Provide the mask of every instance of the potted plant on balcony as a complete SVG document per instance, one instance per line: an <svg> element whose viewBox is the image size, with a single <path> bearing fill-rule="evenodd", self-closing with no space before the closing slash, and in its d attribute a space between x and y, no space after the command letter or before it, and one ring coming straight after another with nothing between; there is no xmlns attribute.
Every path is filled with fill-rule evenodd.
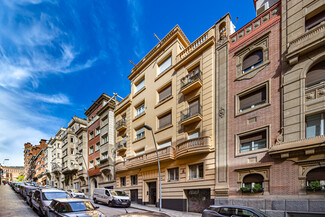
<svg viewBox="0 0 325 217"><path fill-rule="evenodd" d="M251 188L249 187L241 187L240 189L242 193L251 193Z"/></svg>
<svg viewBox="0 0 325 217"><path fill-rule="evenodd" d="M255 184L254 185L253 189L252 189L254 193L264 192L263 191L263 189L261 184L257 183Z"/></svg>
<svg viewBox="0 0 325 217"><path fill-rule="evenodd" d="M321 187L320 181L314 180L316 181L311 181L307 187L306 185L306 190L309 191L313 191L313 192L317 191L321 191L322 189L322 185Z"/></svg>

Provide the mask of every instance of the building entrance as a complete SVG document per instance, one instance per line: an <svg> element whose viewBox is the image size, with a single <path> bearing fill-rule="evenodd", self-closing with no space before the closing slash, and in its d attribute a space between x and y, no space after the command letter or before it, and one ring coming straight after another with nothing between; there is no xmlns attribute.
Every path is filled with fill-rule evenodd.
<svg viewBox="0 0 325 217"><path fill-rule="evenodd" d="M190 190L185 190L185 193L187 197L188 201L188 211L191 212L198 212L200 213L210 205L210 189L192 189Z"/></svg>
<svg viewBox="0 0 325 217"><path fill-rule="evenodd" d="M149 204L155 204L156 206L157 196L156 198L157 192L156 182L149 182L148 185L148 189L149 189L148 193L149 199Z"/></svg>
<svg viewBox="0 0 325 217"><path fill-rule="evenodd" d="M132 202L136 202L137 204L138 200L138 189L132 189L131 191L130 189L131 196L131 200Z"/></svg>

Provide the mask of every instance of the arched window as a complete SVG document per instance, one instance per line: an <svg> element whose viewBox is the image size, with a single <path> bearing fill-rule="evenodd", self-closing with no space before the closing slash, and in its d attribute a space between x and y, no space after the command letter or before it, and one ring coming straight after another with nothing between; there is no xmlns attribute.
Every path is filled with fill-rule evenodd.
<svg viewBox="0 0 325 217"><path fill-rule="evenodd" d="M319 167L308 172L306 176L306 181L307 181L306 185L306 189L310 191L318 191L325 190L325 167Z"/></svg>
<svg viewBox="0 0 325 217"><path fill-rule="evenodd" d="M225 38L226 34L226 22L224 22L220 24L219 29L220 40L223 39L224 36Z"/></svg>
<svg viewBox="0 0 325 217"><path fill-rule="evenodd" d="M307 73L305 83L307 88L308 87L309 87L322 82L325 82L325 61L321 61L312 67Z"/></svg>
<svg viewBox="0 0 325 217"><path fill-rule="evenodd" d="M263 63L263 51L264 50L260 49L253 52L244 58L242 66L242 72L244 73L250 70Z"/></svg>
<svg viewBox="0 0 325 217"><path fill-rule="evenodd" d="M250 175L246 175L243 179L243 184L242 191L245 192L262 192L264 188L264 178L262 175L258 174L248 174Z"/></svg>

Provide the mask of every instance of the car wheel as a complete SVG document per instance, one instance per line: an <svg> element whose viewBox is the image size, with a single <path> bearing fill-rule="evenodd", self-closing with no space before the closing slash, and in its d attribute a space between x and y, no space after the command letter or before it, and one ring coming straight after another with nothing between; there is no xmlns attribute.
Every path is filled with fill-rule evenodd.
<svg viewBox="0 0 325 217"><path fill-rule="evenodd" d="M44 216L41 209L39 207L38 214L39 216L42 217Z"/></svg>
<svg viewBox="0 0 325 217"><path fill-rule="evenodd" d="M108 201L108 206L111 207L112 206L112 202L110 201Z"/></svg>
<svg viewBox="0 0 325 217"><path fill-rule="evenodd" d="M98 203L96 199L97 198L93 198L94 203L97 204Z"/></svg>

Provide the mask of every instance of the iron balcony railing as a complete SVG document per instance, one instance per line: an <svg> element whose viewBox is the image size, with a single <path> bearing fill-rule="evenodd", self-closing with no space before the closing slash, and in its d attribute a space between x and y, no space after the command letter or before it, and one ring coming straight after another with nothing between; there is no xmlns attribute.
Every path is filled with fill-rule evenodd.
<svg viewBox="0 0 325 217"><path fill-rule="evenodd" d="M182 111L181 112L181 121L183 121L196 115L200 115L201 113L202 107L199 105L195 106L193 106L186 109Z"/></svg>
<svg viewBox="0 0 325 217"><path fill-rule="evenodd" d="M117 149L126 148L127 146L127 142L125 141L121 141L117 143Z"/></svg>
<svg viewBox="0 0 325 217"><path fill-rule="evenodd" d="M116 129L118 129L124 126L126 127L126 120L124 119L119 120L116 124Z"/></svg>
<svg viewBox="0 0 325 217"><path fill-rule="evenodd" d="M196 70L192 72L191 72L187 75L181 79L182 87L183 88L188 85L198 80L201 80L202 74L200 70Z"/></svg>

